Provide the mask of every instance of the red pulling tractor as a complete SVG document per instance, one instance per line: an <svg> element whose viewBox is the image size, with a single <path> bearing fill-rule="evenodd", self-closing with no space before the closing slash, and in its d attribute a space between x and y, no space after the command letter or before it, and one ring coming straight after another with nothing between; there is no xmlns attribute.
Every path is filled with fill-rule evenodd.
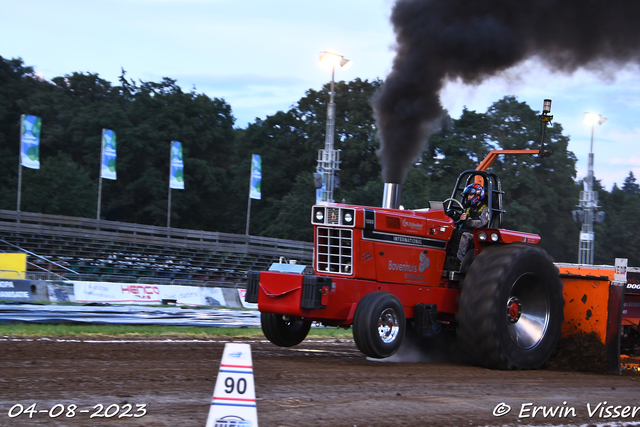
<svg viewBox="0 0 640 427"><path fill-rule="evenodd" d="M540 236L501 229L502 215L502 193L498 177L491 173L476 170L464 172L458 179L452 197L443 203L451 205L449 211L460 210L458 199L466 184L481 180L488 197L489 227L474 230L474 248L468 252L460 269L454 260L457 249L452 243L459 231L453 219L447 215L442 202L429 209L417 211L332 204L313 206L311 220L315 231L314 276L271 271L249 273L246 301L258 303L263 332L270 341L279 346L293 346L304 340L313 321L332 326L353 326L354 341L363 353L374 358L386 358L397 351L409 326L417 333L426 336L441 326L457 325L458 338L481 365L496 368L536 368L546 363L557 345L563 320L563 296L558 271L545 251L535 246Z"/></svg>
<svg viewBox="0 0 640 427"><path fill-rule="evenodd" d="M499 178L486 170L498 154L549 155L542 145L541 150L514 150L492 151L476 170L467 170L459 176L450 198L442 202L432 202L429 209L399 210L400 185L386 184L382 208L338 204L316 205L312 207L311 222L314 228L314 274L290 273L288 265L276 264L267 272L249 272L245 301L259 304L263 334L275 345L286 347L298 344L305 339L314 320L328 326L352 327L355 344L366 355L373 358L387 358L398 350L409 327L420 336L428 336L443 328L456 328L458 343L477 365L500 369L535 369L544 365L555 351L563 323L563 287L558 270L544 250L536 246L538 235L502 229L503 195ZM484 186L489 216L488 227L473 230L474 247L468 251L462 264L454 261L461 231L456 220L462 211L461 196L466 185L476 182Z"/></svg>

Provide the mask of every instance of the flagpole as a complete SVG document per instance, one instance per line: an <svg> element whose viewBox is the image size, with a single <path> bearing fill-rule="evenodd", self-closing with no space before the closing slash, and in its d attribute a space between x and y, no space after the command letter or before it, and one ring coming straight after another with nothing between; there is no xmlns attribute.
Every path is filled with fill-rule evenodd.
<svg viewBox="0 0 640 427"><path fill-rule="evenodd" d="M97 209L97 214L96 219L100 219L101 202L102 184L102 178L100 175L99 179L99 183Z"/></svg>
<svg viewBox="0 0 640 427"><path fill-rule="evenodd" d="M22 132L23 124L25 116L26 115L22 114L20 120L20 129L19 152L19 170L18 183L17 206L17 212L20 212L21 194L22 169L22 136L23 136Z"/></svg>
<svg viewBox="0 0 640 427"><path fill-rule="evenodd" d="M167 224L167 228L170 228L170 222L171 204L171 188L169 185L168 198L168 205Z"/></svg>
<svg viewBox="0 0 640 427"><path fill-rule="evenodd" d="M248 237L249 233L250 216L251 202L251 179L253 171L253 167L252 166L250 177L250 184L249 188L250 188L249 192L248 205L247 213L246 228L246 234Z"/></svg>
<svg viewBox="0 0 640 427"><path fill-rule="evenodd" d="M167 224L167 228L170 228L170 224L171 204L171 179L172 171L173 149L173 140L170 144L170 148L169 175L169 180L168 199L168 203Z"/></svg>
<svg viewBox="0 0 640 427"><path fill-rule="evenodd" d="M101 202L102 184L102 166L104 151L104 139L105 129L102 129L102 133L100 142L101 148L100 160L99 175L99 189L98 194L97 211L97 215L96 219L100 219Z"/></svg>

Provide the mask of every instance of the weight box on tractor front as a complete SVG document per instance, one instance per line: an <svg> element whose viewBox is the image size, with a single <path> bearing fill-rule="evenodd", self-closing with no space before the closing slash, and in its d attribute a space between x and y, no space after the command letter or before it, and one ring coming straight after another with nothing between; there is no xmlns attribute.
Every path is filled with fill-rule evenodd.
<svg viewBox="0 0 640 427"><path fill-rule="evenodd" d="M620 346L624 284L568 266L558 269L544 250L536 245L540 239L538 235L502 229L503 193L499 178L486 170L499 154L549 156L542 143L541 150L510 150L492 151L477 169L463 172L457 180L451 197L442 202L431 202L429 209L409 210L400 209L401 185L386 183L382 208L329 203L312 207L311 220L314 230L314 272L306 275L304 267L294 268L287 264L274 264L267 272L249 272L245 300L259 305L263 333L272 343L284 347L296 345L305 339L313 321L329 326L352 327L355 343L366 356L384 359L398 350L408 329L420 336L435 335L446 329L455 330L459 346L473 364L498 369L536 369L547 363L555 351L561 335L591 333L607 348L610 369L619 372ZM473 246L460 264L455 256L461 234L462 190L472 182L484 186L489 219L487 227L473 230ZM637 334L638 319L628 317L628 335Z"/></svg>

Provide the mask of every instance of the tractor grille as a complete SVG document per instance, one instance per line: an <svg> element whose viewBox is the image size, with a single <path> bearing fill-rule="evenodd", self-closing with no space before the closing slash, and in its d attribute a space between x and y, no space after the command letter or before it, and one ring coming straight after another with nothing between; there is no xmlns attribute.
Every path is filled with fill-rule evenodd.
<svg viewBox="0 0 640 427"><path fill-rule="evenodd" d="M352 269L353 261L353 229L316 227L316 268L318 272L325 272L337 274L351 275L353 273Z"/></svg>

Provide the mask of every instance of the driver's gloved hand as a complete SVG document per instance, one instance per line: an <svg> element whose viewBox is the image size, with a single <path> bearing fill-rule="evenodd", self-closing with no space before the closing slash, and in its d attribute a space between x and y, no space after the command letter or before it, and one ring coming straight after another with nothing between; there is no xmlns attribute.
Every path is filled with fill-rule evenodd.
<svg viewBox="0 0 640 427"><path fill-rule="evenodd" d="M458 221L459 220L462 213L458 210L453 209L450 209L446 210L446 215L453 219L454 221Z"/></svg>

